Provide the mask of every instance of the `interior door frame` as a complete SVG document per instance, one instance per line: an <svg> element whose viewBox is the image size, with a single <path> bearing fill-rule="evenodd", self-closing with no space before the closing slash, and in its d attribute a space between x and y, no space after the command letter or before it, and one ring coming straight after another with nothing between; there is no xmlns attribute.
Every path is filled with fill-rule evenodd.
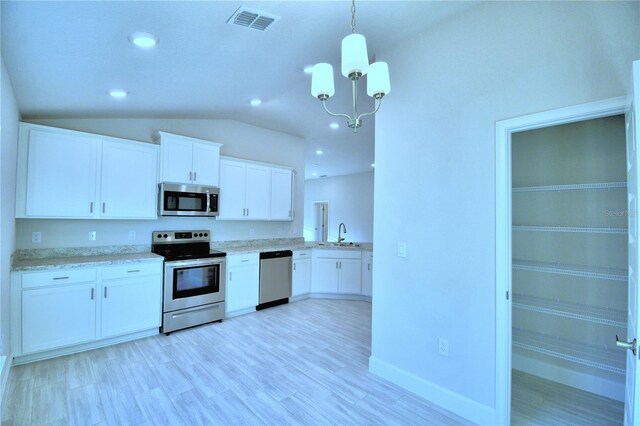
<svg viewBox="0 0 640 426"><path fill-rule="evenodd" d="M496 305L496 384L496 424L510 424L511 406L511 361L512 339L511 329L512 323L511 313L512 275L511 265L512 257L512 217L511 146L513 133L626 113L627 97L623 96L595 102L562 108L504 120L496 122L496 232L496 283L495 287Z"/></svg>

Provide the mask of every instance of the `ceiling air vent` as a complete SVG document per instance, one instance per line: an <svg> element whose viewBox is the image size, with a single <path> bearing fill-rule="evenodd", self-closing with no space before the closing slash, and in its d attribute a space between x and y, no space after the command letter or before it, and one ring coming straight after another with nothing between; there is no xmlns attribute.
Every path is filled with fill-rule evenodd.
<svg viewBox="0 0 640 426"><path fill-rule="evenodd" d="M243 6L241 6L229 19L226 23L249 28L261 31L265 31L270 28L272 24L280 19L280 17L255 10L249 9Z"/></svg>

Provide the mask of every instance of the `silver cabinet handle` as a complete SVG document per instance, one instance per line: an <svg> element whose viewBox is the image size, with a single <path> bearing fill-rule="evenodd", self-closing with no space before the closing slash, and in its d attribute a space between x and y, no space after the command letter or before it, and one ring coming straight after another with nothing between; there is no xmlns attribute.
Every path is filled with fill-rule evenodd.
<svg viewBox="0 0 640 426"><path fill-rule="evenodd" d="M306 253L299 253L299 256L306 256Z"/></svg>
<svg viewBox="0 0 640 426"><path fill-rule="evenodd" d="M616 335L616 345L617 347L631 350L634 356L637 354L637 341L635 337L633 341L629 342L624 341L620 341L618 335Z"/></svg>
<svg viewBox="0 0 640 426"><path fill-rule="evenodd" d="M295 272L296 268L296 263L293 263L293 269Z"/></svg>
<svg viewBox="0 0 640 426"><path fill-rule="evenodd" d="M62 280L69 279L69 276L63 276L59 277L54 277L53 280Z"/></svg>
<svg viewBox="0 0 640 426"><path fill-rule="evenodd" d="M134 270L128 270L127 273L136 273L141 271L138 269Z"/></svg>
<svg viewBox="0 0 640 426"><path fill-rule="evenodd" d="M368 269L366 270L370 271L371 269L371 264L369 264L367 265Z"/></svg>
<svg viewBox="0 0 640 426"><path fill-rule="evenodd" d="M103 202L102 205L102 212L104 215L106 208L106 202Z"/></svg>
<svg viewBox="0 0 640 426"><path fill-rule="evenodd" d="M247 216L249 216L249 208L245 209L247 210Z"/></svg>
<svg viewBox="0 0 640 426"><path fill-rule="evenodd" d="M229 272L229 279L231 282L232 278L232 272Z"/></svg>
<svg viewBox="0 0 640 426"><path fill-rule="evenodd" d="M338 269L338 263L336 260L336 269Z"/></svg>
<svg viewBox="0 0 640 426"><path fill-rule="evenodd" d="M90 213L94 213L93 212L94 203L92 202L90 202Z"/></svg>
<svg viewBox="0 0 640 426"><path fill-rule="evenodd" d="M95 289L93 288L91 288L91 300L94 300L95 293Z"/></svg>
<svg viewBox="0 0 640 426"><path fill-rule="evenodd" d="M193 181L192 174L193 176L193 172L191 170L189 173L189 180L192 181Z"/></svg>
<svg viewBox="0 0 640 426"><path fill-rule="evenodd" d="M194 172L193 175L194 176L193 179L195 181L197 181L197 172Z"/></svg>
<svg viewBox="0 0 640 426"><path fill-rule="evenodd" d="M250 261L247 259L243 259L245 260L241 260L241 264L242 263Z"/></svg>
<svg viewBox="0 0 640 426"><path fill-rule="evenodd" d="M104 290L104 297L106 300L107 296L107 288L105 285Z"/></svg>

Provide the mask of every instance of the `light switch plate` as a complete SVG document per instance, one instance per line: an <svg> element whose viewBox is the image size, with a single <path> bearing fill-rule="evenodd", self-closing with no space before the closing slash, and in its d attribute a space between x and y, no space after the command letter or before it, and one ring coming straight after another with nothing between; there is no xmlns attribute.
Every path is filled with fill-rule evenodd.
<svg viewBox="0 0 640 426"><path fill-rule="evenodd" d="M132 230L131 230L128 232L128 236L129 240L135 240L136 238L136 231Z"/></svg>
<svg viewBox="0 0 640 426"><path fill-rule="evenodd" d="M89 240L92 241L96 241L97 234L96 231L90 231L89 234Z"/></svg>
<svg viewBox="0 0 640 426"><path fill-rule="evenodd" d="M449 356L449 342L448 340L441 337L438 340L438 348L439 354L443 355L444 356Z"/></svg>
<svg viewBox="0 0 640 426"><path fill-rule="evenodd" d="M398 242L397 247L397 256L400 257L406 257L407 253L406 242Z"/></svg>
<svg viewBox="0 0 640 426"><path fill-rule="evenodd" d="M32 243L41 243L42 239L42 237L41 232L32 232Z"/></svg>

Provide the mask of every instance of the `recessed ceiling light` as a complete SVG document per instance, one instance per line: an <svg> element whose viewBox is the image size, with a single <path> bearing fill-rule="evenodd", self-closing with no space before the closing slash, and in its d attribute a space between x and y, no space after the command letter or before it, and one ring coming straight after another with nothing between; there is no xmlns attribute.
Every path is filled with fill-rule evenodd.
<svg viewBox="0 0 640 426"><path fill-rule="evenodd" d="M115 98L123 98L127 96L128 94L128 92L120 89L113 89L115 90L111 90L107 93L111 96Z"/></svg>
<svg viewBox="0 0 640 426"><path fill-rule="evenodd" d="M130 35L129 38L130 41L137 46L143 48L150 48L156 45L158 41L158 37L152 34L144 32L137 32Z"/></svg>
<svg viewBox="0 0 640 426"><path fill-rule="evenodd" d="M307 66L303 68L305 69L303 69L306 74L311 74L313 70L314 65L309 65Z"/></svg>
<svg viewBox="0 0 640 426"><path fill-rule="evenodd" d="M257 106L261 105L262 101L261 99L255 98L250 101L250 104L253 106Z"/></svg>
<svg viewBox="0 0 640 426"><path fill-rule="evenodd" d="M322 155L323 153L323 151L319 149L314 152L318 155Z"/></svg>
<svg viewBox="0 0 640 426"><path fill-rule="evenodd" d="M329 125L331 129L338 129L340 127L338 123L334 122L331 122L333 123L329 123L331 124Z"/></svg>
<svg viewBox="0 0 640 426"><path fill-rule="evenodd" d="M318 173L314 172L313 171L312 176L317 176L317 174Z"/></svg>

